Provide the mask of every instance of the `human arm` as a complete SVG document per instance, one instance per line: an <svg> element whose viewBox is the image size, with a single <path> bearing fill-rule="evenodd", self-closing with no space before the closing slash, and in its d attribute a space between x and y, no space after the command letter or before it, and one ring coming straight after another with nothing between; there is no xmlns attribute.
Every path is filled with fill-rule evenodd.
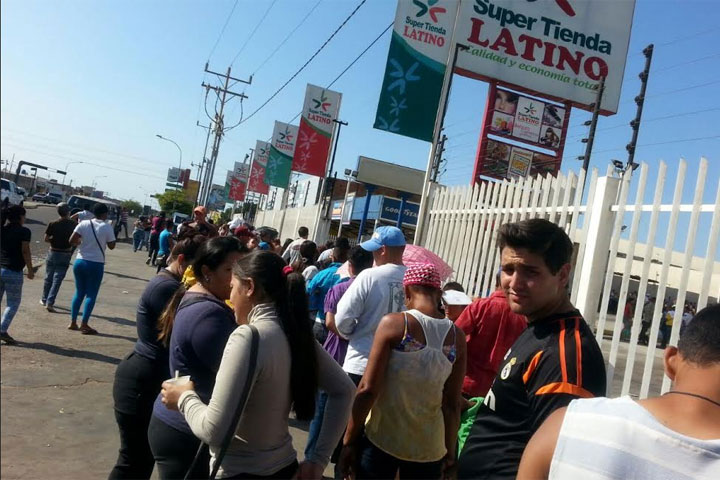
<svg viewBox="0 0 720 480"><path fill-rule="evenodd" d="M335 314L331 312L326 311L325 315L325 324L326 328L334 333L339 336L339 335L335 322Z"/></svg>
<svg viewBox="0 0 720 480"><path fill-rule="evenodd" d="M353 282L338 303L335 318L335 324L337 332L342 338L349 339L356 328L360 316L365 308L365 302L368 296L370 286L366 276L361 273Z"/></svg>
<svg viewBox="0 0 720 480"><path fill-rule="evenodd" d="M455 478L457 452L457 436L459 428L461 410L465 402L461 394L462 387L466 369L467 348L465 338L458 326L452 326L455 330L455 338L456 356L451 373L445 383L443 391L442 410L445 429L445 445L448 452L443 460L443 478Z"/></svg>
<svg viewBox="0 0 720 480"><path fill-rule="evenodd" d="M112 250L115 248L116 244L116 240L113 229L109 224L104 224L104 228L106 244L109 249Z"/></svg>
<svg viewBox="0 0 720 480"><path fill-rule="evenodd" d="M520 463L517 478L519 480L526 480L547 479L549 475L552 459L564 418L566 410L566 408L562 408L553 412L545 421L535 433L530 440L525 449Z"/></svg>
<svg viewBox="0 0 720 480"><path fill-rule="evenodd" d="M346 426L352 406L355 386L335 360L316 342L315 349L318 366L318 388L327 394L328 398L320 432L318 436L315 448L310 456L305 458L305 462L309 462L321 467L320 472L326 467L330 460L331 455L341 437Z"/></svg>
<svg viewBox="0 0 720 480"><path fill-rule="evenodd" d="M52 238L53 238L53 232L54 228L52 223L47 226L44 236L44 242L49 243L50 243Z"/></svg>
<svg viewBox="0 0 720 480"><path fill-rule="evenodd" d="M34 270L33 268L31 254L29 240L29 234L28 236L28 240L23 240L21 246L23 259L28 270L27 275L27 279L34 279Z"/></svg>
<svg viewBox="0 0 720 480"><path fill-rule="evenodd" d="M358 443L362 436L366 419L370 411L385 385L385 378L393 346L399 344L403 337L404 325L402 314L388 314L380 322L376 331L366 370L358 387L347 429L343 441L343 448L339 462L341 471L345 478L356 475L355 471L358 451Z"/></svg>

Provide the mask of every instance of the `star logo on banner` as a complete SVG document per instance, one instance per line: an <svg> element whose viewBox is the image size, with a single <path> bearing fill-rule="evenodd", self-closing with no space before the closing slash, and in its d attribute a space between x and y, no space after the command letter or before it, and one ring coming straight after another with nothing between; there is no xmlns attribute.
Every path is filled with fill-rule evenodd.
<svg viewBox="0 0 720 480"><path fill-rule="evenodd" d="M405 97L404 99L403 97L399 103L396 98L391 96L391 100L390 105L391 107L390 114L397 116L399 116L401 110L407 109L406 101Z"/></svg>
<svg viewBox="0 0 720 480"><path fill-rule="evenodd" d="M293 137L293 136L290 132L289 127L286 127L285 132L279 132L279 136L281 141L291 142Z"/></svg>
<svg viewBox="0 0 720 480"><path fill-rule="evenodd" d="M305 131L300 132L299 146L301 150L309 150L312 144L317 143L317 135L314 131L309 137Z"/></svg>
<svg viewBox="0 0 720 480"><path fill-rule="evenodd" d="M394 69L393 71L389 73L389 76L397 79L390 84L387 90L390 92L397 88L400 95L405 95L406 83L413 82L420 80L420 76L413 74L419 66L419 62L415 62L406 72L402 66L396 59L390 59L390 63Z"/></svg>
<svg viewBox="0 0 720 480"><path fill-rule="evenodd" d="M399 131L398 119L394 119L390 124L382 117L378 117L379 125L377 128L388 131L392 132L396 132Z"/></svg>
<svg viewBox="0 0 720 480"><path fill-rule="evenodd" d="M312 100L315 104L314 109L318 109L322 108L323 111L327 112L328 107L331 106L331 102L327 102L328 97L326 96L324 90L321 94L321 95L319 100L314 98Z"/></svg>
<svg viewBox="0 0 720 480"><path fill-rule="evenodd" d="M442 7L433 7L433 5L437 4L439 0L427 0L427 5L419 0L413 0L413 4L415 4L419 9L418 14L417 12L416 17L421 17L428 13L429 13L431 18L434 23L438 23L438 19L437 15L442 13L446 13L446 9Z"/></svg>
<svg viewBox="0 0 720 480"><path fill-rule="evenodd" d="M566 14L571 17L575 17L576 13L570 3L569 0L555 0L555 1L561 10ZM537 1L535 0L526 0L531 3Z"/></svg>

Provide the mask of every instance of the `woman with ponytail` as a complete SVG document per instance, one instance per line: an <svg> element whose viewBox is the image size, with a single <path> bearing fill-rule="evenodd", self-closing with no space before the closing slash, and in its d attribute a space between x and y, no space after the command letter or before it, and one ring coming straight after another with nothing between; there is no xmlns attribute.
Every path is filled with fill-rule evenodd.
<svg viewBox="0 0 720 480"><path fill-rule="evenodd" d="M244 257L234 268L231 295L236 321L241 326L234 331L227 342L209 403L196 393L193 382L183 385L164 383L162 392L164 405L171 409L178 409L186 419L194 434L209 445L213 463L229 425L233 425L237 419L233 418L248 374L252 334L248 323L256 328L259 334L257 365L248 400L218 474L218 478L263 478L290 479L297 473L300 478L320 478L347 422L354 386L345 373L314 339L308 316L308 305L303 276L287 269L282 258L272 252L256 251ZM328 396L325 418L313 454L298 466L287 419L292 408L298 420L308 420L313 417L318 389L322 389Z"/></svg>
<svg viewBox="0 0 720 480"><path fill-rule="evenodd" d="M216 376L228 338L236 327L233 311L224 303L230 298L233 267L247 250L235 237L217 237L204 242L195 256L192 266L197 282L185 292L180 288L161 316L158 323L159 339L169 350L169 373L190 376L197 386L198 394L203 401L209 401L216 381ZM200 443L181 414L167 409L158 394L153 407L153 412L148 428L148 440L161 479L171 479L184 478L192 464ZM208 478L209 457L205 449L204 462L197 462L188 478Z"/></svg>
<svg viewBox="0 0 720 480"><path fill-rule="evenodd" d="M197 234L195 237L183 239L174 246L168 260L169 265L149 281L139 300L136 316L137 340L132 352L125 357L116 370L113 391L115 416L120 432L120 449L116 464L110 474L109 479L149 479L153 470L155 462L148 443L147 431L153 409L154 402L160 390L161 383L170 376L168 361L168 347L158 339L158 322L161 315L178 291L180 299L185 291L181 283L184 272L194 260L200 247L208 238Z"/></svg>

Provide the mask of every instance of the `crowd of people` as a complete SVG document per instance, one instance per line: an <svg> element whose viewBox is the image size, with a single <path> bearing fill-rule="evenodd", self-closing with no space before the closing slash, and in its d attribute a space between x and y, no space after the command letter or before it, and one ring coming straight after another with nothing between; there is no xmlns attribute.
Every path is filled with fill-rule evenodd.
<svg viewBox="0 0 720 480"><path fill-rule="evenodd" d="M405 238L400 228L379 226L370 239L354 247L344 238L318 247L301 226L297 238L281 242L277 230L246 224L217 226L208 220L205 207L196 207L192 218L176 226L163 214L135 222L133 249L148 248L147 264L158 268L139 299L136 316L137 342L117 368L112 391L121 447L110 479L150 478L155 467L160 478L320 478L330 462L335 463L335 478L379 479L630 478L720 478L720 306L705 307L686 324L678 346L665 349L665 372L675 383L666 396L637 401L630 398L606 399L606 365L594 334L567 296L573 246L565 231L547 220L533 219L502 225L497 233L501 264L491 296L472 300L458 283L441 278L436 264L404 262ZM79 251L73 269L77 281L69 328L94 333L88 323L103 274L105 251L115 247L115 235L102 208L74 214L61 204L58 218L47 229L52 261L41 302L51 309L74 247ZM24 266L32 275L28 229L22 226L25 212L16 209L3 214L1 294L8 292L8 306L2 318L2 339L18 306ZM292 418L310 423L303 459L298 459L289 429ZM80 327L76 322L84 301Z"/></svg>

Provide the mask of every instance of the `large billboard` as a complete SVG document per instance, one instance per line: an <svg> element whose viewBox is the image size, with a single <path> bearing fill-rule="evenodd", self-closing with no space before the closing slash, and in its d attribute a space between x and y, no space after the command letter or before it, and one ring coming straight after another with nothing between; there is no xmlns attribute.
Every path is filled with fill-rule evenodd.
<svg viewBox="0 0 720 480"><path fill-rule="evenodd" d="M458 6L458 0L399 0L397 8L382 87L374 125L375 128L426 141L432 141L435 120L452 37L452 33Z"/></svg>
<svg viewBox="0 0 720 480"><path fill-rule="evenodd" d="M296 145L298 130L298 126L290 125L286 123L276 121L275 124L265 174L265 183L269 185L285 189L288 187L291 171L292 161Z"/></svg>
<svg viewBox="0 0 720 480"><path fill-rule="evenodd" d="M270 143L258 140L256 143L256 147L249 177L248 184L248 191L254 192L267 195L270 187L265 182L265 172L269 151Z"/></svg>
<svg viewBox="0 0 720 480"><path fill-rule="evenodd" d="M473 182L478 181L480 176L490 177L500 179L541 175L549 173L555 175L559 170L562 158L531 150L499 140L487 139L483 148L478 151L473 178Z"/></svg>
<svg viewBox="0 0 720 480"><path fill-rule="evenodd" d="M340 93L328 90L314 85L308 84L298 132L298 139L292 162L292 170L314 176L325 177L328 159L332 143L332 136L340 105L341 97Z"/></svg>
<svg viewBox="0 0 720 480"><path fill-rule="evenodd" d="M461 75L488 81L496 80L514 87L538 93L561 102L568 101L581 108L590 109L597 96L597 90L601 77L605 77L605 87L601 105L601 114L617 113L635 4L635 0L547 0L543 1L525 0L466 0L461 3L455 35L456 41L468 46L470 50L459 52L455 71Z"/></svg>

